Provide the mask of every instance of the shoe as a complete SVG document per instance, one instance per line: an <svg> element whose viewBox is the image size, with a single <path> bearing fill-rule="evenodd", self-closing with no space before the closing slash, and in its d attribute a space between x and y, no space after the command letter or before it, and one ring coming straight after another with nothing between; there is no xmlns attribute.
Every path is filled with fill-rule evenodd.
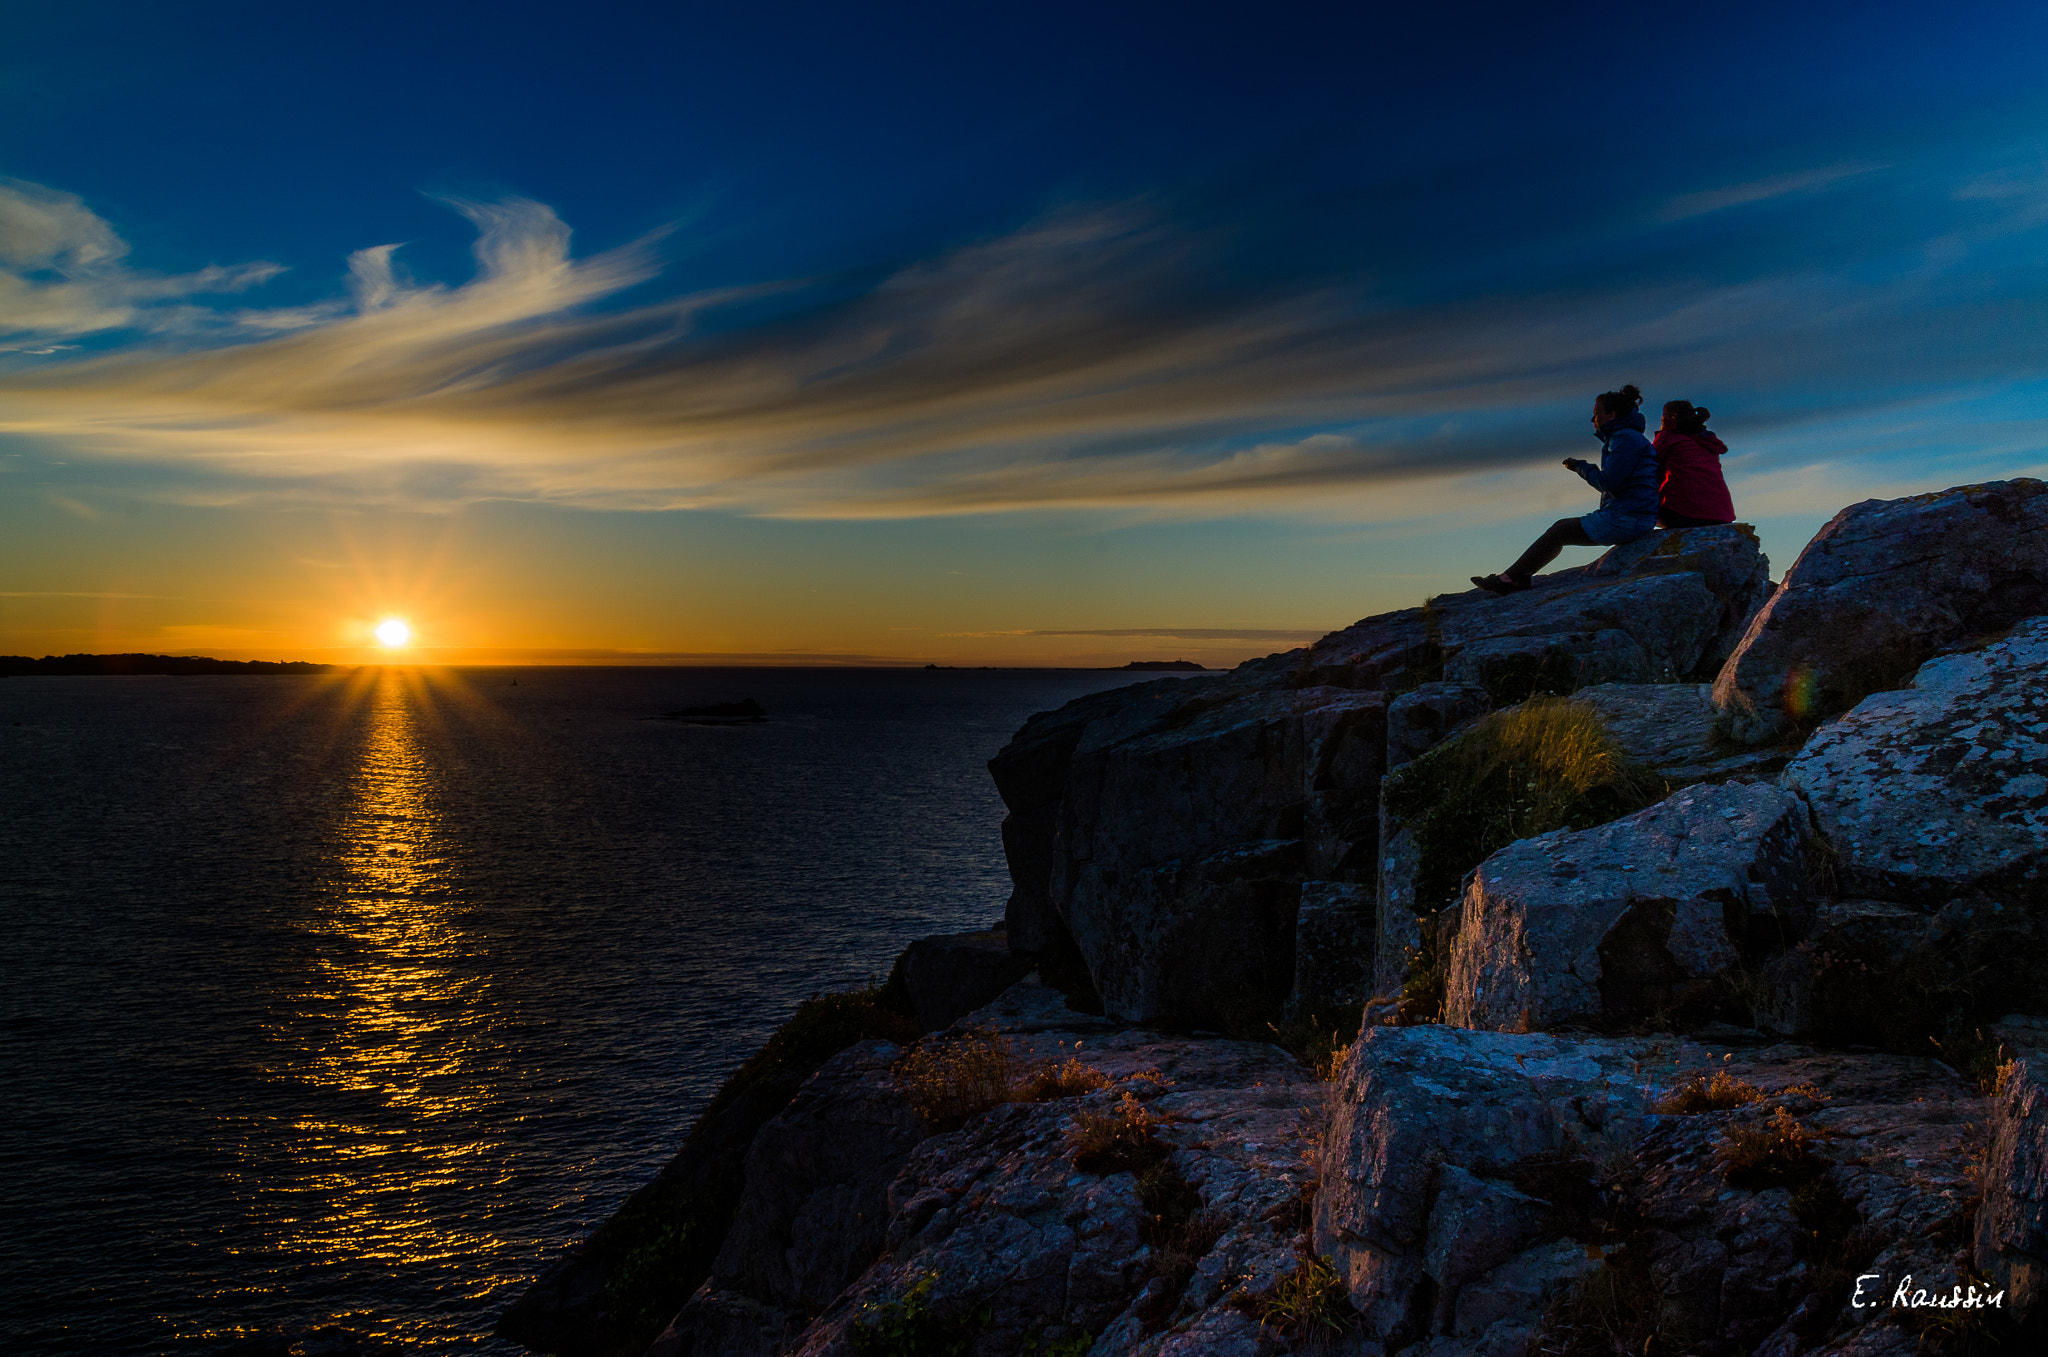
<svg viewBox="0 0 2048 1357"><path fill-rule="evenodd" d="M1497 574L1491 574L1484 577L1470 577L1475 586L1498 596L1505 596L1509 594L1528 590L1532 586L1527 582L1519 582Z"/></svg>

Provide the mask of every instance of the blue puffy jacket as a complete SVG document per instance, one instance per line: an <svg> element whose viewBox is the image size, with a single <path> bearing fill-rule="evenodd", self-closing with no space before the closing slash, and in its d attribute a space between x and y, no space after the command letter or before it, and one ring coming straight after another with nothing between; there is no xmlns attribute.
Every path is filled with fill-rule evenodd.
<svg viewBox="0 0 2048 1357"><path fill-rule="evenodd" d="M1646 420L1638 410L1597 428L1596 435L1602 443L1602 457L1599 466L1575 460L1572 468L1602 494L1600 508L1623 516L1654 518L1659 508L1659 458L1653 445L1645 434Z"/></svg>

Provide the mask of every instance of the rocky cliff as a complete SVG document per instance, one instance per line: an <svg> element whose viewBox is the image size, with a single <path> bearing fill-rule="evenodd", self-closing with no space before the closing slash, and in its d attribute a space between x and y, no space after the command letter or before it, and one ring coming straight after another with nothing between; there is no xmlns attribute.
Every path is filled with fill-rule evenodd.
<svg viewBox="0 0 2048 1357"><path fill-rule="evenodd" d="M1271 1354L1858 1354L2027 1350L2048 1320L2048 1101L2048 485L2017 480L1850 508L1828 525L1773 588L1753 535L1740 526L1657 533L1515 596L1447 595L1223 674L1137 684L1034 717L992 762L1014 887L1002 931L923 941L890 982L728 1089L658 1191L539 1283L500 1330L546 1352L689 1354Z"/></svg>

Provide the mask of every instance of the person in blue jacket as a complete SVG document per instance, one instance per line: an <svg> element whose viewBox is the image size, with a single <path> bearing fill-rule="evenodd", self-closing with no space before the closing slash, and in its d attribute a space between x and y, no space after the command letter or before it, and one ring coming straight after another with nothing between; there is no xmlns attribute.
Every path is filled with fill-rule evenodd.
<svg viewBox="0 0 2048 1357"><path fill-rule="evenodd" d="M1499 574L1471 577L1477 587L1502 595L1530 588L1533 575L1554 560L1566 545L1616 545L1636 540L1655 529L1659 505L1659 460L1640 410L1642 395L1633 384L1597 396L1592 413L1593 432L1603 446L1599 466L1576 458L1565 458L1563 464L1601 492L1600 509L1586 515L1558 520L1512 565Z"/></svg>

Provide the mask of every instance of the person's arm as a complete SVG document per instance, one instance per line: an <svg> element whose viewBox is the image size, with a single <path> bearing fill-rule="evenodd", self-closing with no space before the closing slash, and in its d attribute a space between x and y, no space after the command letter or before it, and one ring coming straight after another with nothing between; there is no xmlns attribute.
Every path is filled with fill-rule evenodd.
<svg viewBox="0 0 2048 1357"><path fill-rule="evenodd" d="M1639 443L1629 439L1619 447L1610 447L1598 468L1582 462L1580 473L1591 485L1605 493L1617 493L1625 487L1640 468L1642 459L1655 454L1647 439Z"/></svg>
<svg viewBox="0 0 2048 1357"><path fill-rule="evenodd" d="M1605 490L1600 480L1601 468L1582 459L1568 458L1563 464L1595 488Z"/></svg>

